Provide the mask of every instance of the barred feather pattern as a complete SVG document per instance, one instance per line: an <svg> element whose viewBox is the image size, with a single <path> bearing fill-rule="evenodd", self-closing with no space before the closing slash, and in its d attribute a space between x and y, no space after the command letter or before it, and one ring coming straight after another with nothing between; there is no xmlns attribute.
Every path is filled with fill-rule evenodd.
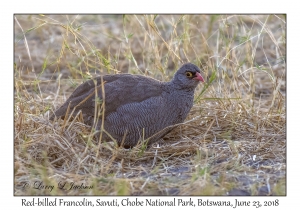
<svg viewBox="0 0 300 210"><path fill-rule="evenodd" d="M168 82L161 82L146 76L125 74L100 76L79 85L67 100L50 118L51 121L56 117L65 117L68 109L72 112L74 117L80 110L84 117L85 123L92 125L96 114L98 118L96 128L101 131L102 119L104 119L103 123L105 131L102 136L104 140L111 140L111 137L116 140L118 144L122 144L126 147L130 147L134 146L141 140L147 140L150 144L160 139L174 128L175 125L184 121L193 104L194 91L200 80L204 81L200 74L200 70L195 64L187 63L182 66L175 74L172 80ZM99 116L95 113L96 97L103 101L105 109L104 116ZM102 92L105 92L105 97L102 96Z"/></svg>
<svg viewBox="0 0 300 210"><path fill-rule="evenodd" d="M111 134L114 139L120 144L124 138L124 146L128 147L136 145L139 140L148 140L150 144L154 143L173 129L173 125L183 122L190 110L193 104L193 97L194 91L187 92L185 91L177 92L179 91L173 91L169 93L165 92L160 96L150 98L139 103L132 103L122 106L105 118L104 127L107 132ZM102 122L100 121L98 125L100 127Z"/></svg>

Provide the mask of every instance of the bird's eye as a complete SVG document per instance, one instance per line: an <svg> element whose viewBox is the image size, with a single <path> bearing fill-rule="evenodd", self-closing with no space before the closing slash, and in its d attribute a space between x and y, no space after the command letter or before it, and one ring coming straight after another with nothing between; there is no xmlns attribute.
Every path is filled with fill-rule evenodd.
<svg viewBox="0 0 300 210"><path fill-rule="evenodd" d="M193 75L192 73L188 71L188 72L185 73L187 77L191 78Z"/></svg>

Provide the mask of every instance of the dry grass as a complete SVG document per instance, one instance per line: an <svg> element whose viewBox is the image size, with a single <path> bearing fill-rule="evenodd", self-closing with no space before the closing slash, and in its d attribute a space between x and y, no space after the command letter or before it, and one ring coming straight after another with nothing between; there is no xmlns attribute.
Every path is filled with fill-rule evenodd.
<svg viewBox="0 0 300 210"><path fill-rule="evenodd" d="M226 195L230 194L247 195L286 195L286 109L285 88L286 24L284 15L103 15L15 15L15 74L14 117L15 195ZM93 132L91 128L78 121L48 121L49 115L64 102L78 84L95 75L125 72L148 75L164 81L169 80L182 62L191 61L203 70L208 82L197 89L194 106L186 122L159 142L146 149L144 145L140 145L130 150L119 148L111 142L100 143L91 137ZM54 190L23 187L25 183L33 184L36 180L48 186L54 185ZM94 186L91 189L68 190L72 182L78 185ZM66 182L65 189L59 189L57 184Z"/></svg>

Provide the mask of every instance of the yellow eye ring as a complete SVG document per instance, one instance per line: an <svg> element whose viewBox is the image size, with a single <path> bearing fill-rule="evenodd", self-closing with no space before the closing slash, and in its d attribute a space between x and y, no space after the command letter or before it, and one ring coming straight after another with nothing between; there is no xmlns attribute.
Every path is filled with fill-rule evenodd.
<svg viewBox="0 0 300 210"><path fill-rule="evenodd" d="M193 75L191 72L187 72L185 73L187 77L191 78Z"/></svg>

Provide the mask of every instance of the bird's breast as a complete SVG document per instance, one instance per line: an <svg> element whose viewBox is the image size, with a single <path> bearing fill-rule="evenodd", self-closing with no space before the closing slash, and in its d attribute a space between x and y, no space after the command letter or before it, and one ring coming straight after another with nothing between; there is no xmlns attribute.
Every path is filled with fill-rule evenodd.
<svg viewBox="0 0 300 210"><path fill-rule="evenodd" d="M193 105L193 94L187 94L183 93L181 94L177 92L178 93L168 93L165 98L166 100L166 109L170 116L173 116L174 122L175 123L180 123L184 121Z"/></svg>

